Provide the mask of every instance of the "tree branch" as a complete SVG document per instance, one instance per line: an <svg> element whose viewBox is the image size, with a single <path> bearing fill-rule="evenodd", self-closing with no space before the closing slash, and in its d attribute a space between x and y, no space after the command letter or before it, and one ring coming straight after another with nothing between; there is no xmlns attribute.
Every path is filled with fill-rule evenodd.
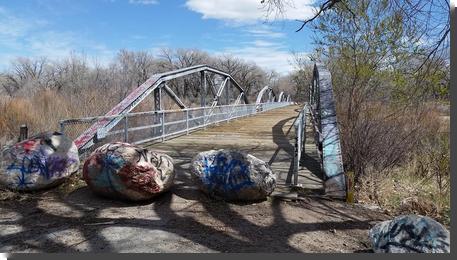
<svg viewBox="0 0 457 260"><path fill-rule="evenodd" d="M343 0L328 0L322 4L319 10L312 18L305 20L296 20L303 23L302 24L299 29L296 30L296 32L298 32L302 30L306 24L310 23L311 22L317 18L324 12L327 10L331 9L335 4L342 1Z"/></svg>

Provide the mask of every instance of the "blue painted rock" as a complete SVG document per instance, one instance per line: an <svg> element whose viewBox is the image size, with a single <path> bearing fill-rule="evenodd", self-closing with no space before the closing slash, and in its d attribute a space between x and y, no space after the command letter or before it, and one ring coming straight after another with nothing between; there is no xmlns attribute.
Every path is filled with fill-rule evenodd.
<svg viewBox="0 0 457 260"><path fill-rule="evenodd" d="M52 187L61 183L73 173L77 171L80 164L78 150L76 146L72 140L58 132L44 132L9 147L2 152L0 177L0 184L10 189L23 191L36 190Z"/></svg>
<svg viewBox="0 0 457 260"><path fill-rule="evenodd" d="M418 215L403 215L395 218L389 221L385 221L377 224L368 232L373 246L373 250L377 253L381 252L390 253L450 253L450 234L443 226L431 218Z"/></svg>
<svg viewBox="0 0 457 260"><path fill-rule="evenodd" d="M265 199L268 195L272 193L276 185L276 176L267 163L249 154L233 150L212 150L200 153L192 160L192 167L191 171L194 181L202 191L213 197L228 200L246 200L244 201Z"/></svg>
<svg viewBox="0 0 457 260"><path fill-rule="evenodd" d="M172 186L175 175L172 158L167 155L150 151L146 149L127 143L116 142L106 144L98 148L86 159L83 169L83 178L91 189L98 194L107 197L137 201L150 199L159 194L167 190Z"/></svg>

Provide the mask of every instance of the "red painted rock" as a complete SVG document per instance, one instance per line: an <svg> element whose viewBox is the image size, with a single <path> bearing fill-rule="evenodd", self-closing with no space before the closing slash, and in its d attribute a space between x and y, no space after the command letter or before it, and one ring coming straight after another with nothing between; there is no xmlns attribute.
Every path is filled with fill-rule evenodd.
<svg viewBox="0 0 457 260"><path fill-rule="evenodd" d="M77 147L72 140L58 132L44 132L6 148L2 153L0 172L0 184L10 189L24 191L44 189L52 187L61 183L73 173L78 170L80 163Z"/></svg>
<svg viewBox="0 0 457 260"><path fill-rule="evenodd" d="M83 169L83 178L91 189L98 194L107 197L131 200L136 201L150 199L159 194L169 189L173 183L174 177L175 176L172 158L167 155L155 152L127 143L116 142L106 144L98 148L86 159Z"/></svg>

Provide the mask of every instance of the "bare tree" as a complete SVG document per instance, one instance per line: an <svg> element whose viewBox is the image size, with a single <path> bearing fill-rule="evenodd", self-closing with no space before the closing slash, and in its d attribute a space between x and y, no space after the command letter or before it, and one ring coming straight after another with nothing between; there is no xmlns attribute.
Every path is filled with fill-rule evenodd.
<svg viewBox="0 0 457 260"><path fill-rule="evenodd" d="M230 55L222 55L217 58L214 65L217 68L228 73L233 76L242 87L244 87L246 94L250 100L255 99L255 94L268 83L267 74L265 71L255 64L246 62L241 59L234 57Z"/></svg>

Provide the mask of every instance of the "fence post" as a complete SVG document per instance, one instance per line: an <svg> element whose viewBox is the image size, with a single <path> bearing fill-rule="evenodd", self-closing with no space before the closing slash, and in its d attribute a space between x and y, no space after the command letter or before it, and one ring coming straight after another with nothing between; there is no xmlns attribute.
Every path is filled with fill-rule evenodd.
<svg viewBox="0 0 457 260"><path fill-rule="evenodd" d="M204 118L203 122L203 126L206 131L207 118L206 107L204 107L203 110L203 118Z"/></svg>
<svg viewBox="0 0 457 260"><path fill-rule="evenodd" d="M164 124L165 118L163 110L162 112L162 118L161 122L162 126L161 125L162 132L161 130L162 138L162 143L164 140L164 135L165 133L164 128Z"/></svg>
<svg viewBox="0 0 457 260"><path fill-rule="evenodd" d="M189 111L187 108L186 113L186 133L188 136L189 132Z"/></svg>
<svg viewBox="0 0 457 260"><path fill-rule="evenodd" d="M128 118L127 113L124 117L124 142L128 143Z"/></svg>
<svg viewBox="0 0 457 260"><path fill-rule="evenodd" d="M297 156L296 154L297 159L296 166L296 170L294 173L294 185L296 186L298 183L298 174L300 163L301 158L302 142L302 138L303 127L301 123L301 117L298 125L297 144Z"/></svg>
<svg viewBox="0 0 457 260"><path fill-rule="evenodd" d="M302 127L303 128L302 131L303 132L302 137L302 149L301 151L303 155L305 153L306 137L306 120L308 109L307 105L305 105L305 107L303 109Z"/></svg>
<svg viewBox="0 0 457 260"><path fill-rule="evenodd" d="M60 129L60 133L64 134L65 129L65 125L63 121L59 121Z"/></svg>
<svg viewBox="0 0 457 260"><path fill-rule="evenodd" d="M28 128L26 124L24 124L20 126L20 131L18 141L20 142L28 138Z"/></svg>
<svg viewBox="0 0 457 260"><path fill-rule="evenodd" d="M295 175L299 174L298 173L299 165L299 130L299 126L297 127L296 125L294 126L296 134L295 138L294 153L294 172L293 170L294 176L294 184L295 182Z"/></svg>

